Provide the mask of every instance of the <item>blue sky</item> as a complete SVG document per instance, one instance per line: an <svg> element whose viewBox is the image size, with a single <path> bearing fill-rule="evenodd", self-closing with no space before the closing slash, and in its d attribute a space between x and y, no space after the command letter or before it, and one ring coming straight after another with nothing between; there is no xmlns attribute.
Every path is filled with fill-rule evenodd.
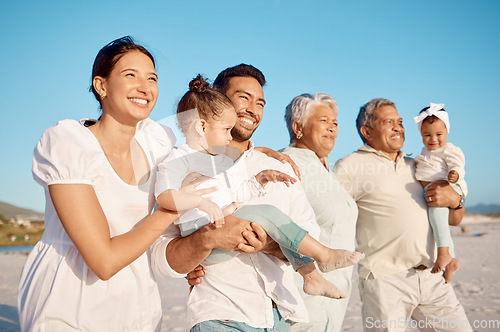
<svg viewBox="0 0 500 332"><path fill-rule="evenodd" d="M159 120L171 115L180 96L186 91L189 80L199 72L212 79L224 68L241 63L250 63L261 69L269 82L264 90L267 102L262 123L254 136L255 143L278 149L288 145L288 134L283 120L284 108L293 97L304 92L324 92L333 96L339 104L339 137L330 158L332 162L357 149L362 144L355 130L354 121L360 106L372 98L383 97L395 101L406 128L405 152L417 155L423 144L412 117L431 102L443 103L450 114L452 128L448 140L462 148L466 156L466 179L469 185L467 205L500 203L500 197L496 191L500 184L497 173L500 157L496 150L500 117L497 98L500 92L500 1L357 0L349 1L188 1L42 1L0 0L1 69L0 106L3 116L0 133L1 179L0 201L44 211L43 189L32 180L31 161L33 148L46 128L65 118L77 119L97 116L97 103L88 91L92 63L99 49L111 40L130 34L156 56L160 95L151 119Z"/></svg>

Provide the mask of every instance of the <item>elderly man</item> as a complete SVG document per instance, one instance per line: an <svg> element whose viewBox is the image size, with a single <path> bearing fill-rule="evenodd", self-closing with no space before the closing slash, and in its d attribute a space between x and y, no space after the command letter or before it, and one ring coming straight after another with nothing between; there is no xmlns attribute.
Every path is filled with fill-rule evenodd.
<svg viewBox="0 0 500 332"><path fill-rule="evenodd" d="M374 99L361 107L357 120L357 128L360 136L365 144L357 151L338 161L334 169L336 176L357 203L359 213L356 232L358 250L364 252L366 256L360 263L359 273L360 277L359 287L362 304L363 325L366 331L402 331L413 325L438 331L471 331L464 309L458 301L451 286L438 274L431 274L430 269L433 265L434 241L427 217L427 206L422 187L415 178L415 163L401 151L404 143L404 128L394 103L386 99ZM450 207L450 224L456 225L460 223L464 213L460 196L445 182L434 186L427 192L428 206ZM412 315L420 320L410 322Z"/></svg>
<svg viewBox="0 0 500 332"><path fill-rule="evenodd" d="M191 283L196 280L195 276L204 276L203 281L193 288L188 301L188 323L192 331L287 331L289 325L288 321L297 322L307 321L307 311L294 282L293 271L287 262L277 257L259 251L266 242L266 233L254 222L249 229L248 222L233 218L226 220L223 228L217 229L209 225L187 237L181 239L176 225L172 225L153 247L153 266L160 275L178 277L192 270L202 262L214 248L229 250L240 249L250 254L241 254L230 260L213 265L206 265L203 271L199 270L190 273ZM293 174L291 167L255 150L250 139L262 119L265 101L262 87L265 83L264 75L255 67L242 64L227 69L220 73L214 82L214 86L229 97L235 108L238 119L231 133L233 137L231 145L240 149L250 174L255 174L264 169L274 169ZM288 215L299 225L317 237L319 232L313 211L300 184L295 184L288 188L282 183L274 183L266 185L266 196L252 199L248 204L272 204ZM278 256L283 257L276 246L265 251L271 251ZM254 238L252 230L259 236Z"/></svg>

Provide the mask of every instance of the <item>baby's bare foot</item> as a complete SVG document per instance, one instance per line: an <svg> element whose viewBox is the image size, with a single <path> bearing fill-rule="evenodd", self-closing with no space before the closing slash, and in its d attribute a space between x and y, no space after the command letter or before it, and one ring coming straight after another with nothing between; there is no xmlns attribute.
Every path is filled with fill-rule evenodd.
<svg viewBox="0 0 500 332"><path fill-rule="evenodd" d="M451 281L454 274L459 268L460 266L459 262L457 261L453 258L449 264L445 267L444 276L445 282L448 283Z"/></svg>
<svg viewBox="0 0 500 332"><path fill-rule="evenodd" d="M316 272L304 276L303 290L307 294L315 296L324 296L329 298L338 299L346 298L347 294L343 292L331 283L325 279L315 270Z"/></svg>
<svg viewBox="0 0 500 332"><path fill-rule="evenodd" d="M439 248L438 249L438 256L434 265L431 271L431 273L438 273L444 270L447 265L452 261L453 257L449 254L448 247L441 247ZM445 248L447 249L445 250L441 250Z"/></svg>
<svg viewBox="0 0 500 332"><path fill-rule="evenodd" d="M338 269L346 267L351 266L359 262L365 256L364 253L357 252L353 252L348 250L336 249L329 249L329 254L326 260L317 262L319 269L323 272L329 272Z"/></svg>

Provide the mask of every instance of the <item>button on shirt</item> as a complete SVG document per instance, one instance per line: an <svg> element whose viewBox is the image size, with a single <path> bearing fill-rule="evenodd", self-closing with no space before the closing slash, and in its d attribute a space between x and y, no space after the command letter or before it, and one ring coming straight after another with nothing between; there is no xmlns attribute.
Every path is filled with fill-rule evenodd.
<svg viewBox="0 0 500 332"><path fill-rule="evenodd" d="M204 266L206 274L201 284L195 286L188 299L187 310L189 328L200 322L210 320L229 320L243 322L255 328L271 328L274 324L272 306L274 302L283 318L294 322L308 322L307 310L295 285L293 271L289 263L270 255L259 252L254 254L241 254L230 260L217 264ZM319 228L316 223L314 213L299 182L289 187L282 183L267 183L265 196L253 198L247 205L270 204L277 207L297 224L308 231L315 238L319 238ZM171 240L179 235L178 227L172 224L164 234L152 245L153 267L158 274L165 277L184 277L169 266L165 256L165 250ZM291 167L254 150L252 145L237 162L245 162L250 177L265 169L275 169L293 175Z"/></svg>

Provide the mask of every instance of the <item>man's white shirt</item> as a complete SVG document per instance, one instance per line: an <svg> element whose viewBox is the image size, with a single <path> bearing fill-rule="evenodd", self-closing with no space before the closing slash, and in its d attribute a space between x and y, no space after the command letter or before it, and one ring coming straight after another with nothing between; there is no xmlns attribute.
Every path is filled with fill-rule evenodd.
<svg viewBox="0 0 500 332"><path fill-rule="evenodd" d="M255 328L271 328L274 323L273 319L272 302L276 303L279 311L283 318L295 322L308 322L308 314L294 281L293 269L288 262L261 252L253 254L241 254L225 262L204 266L205 274L201 284L194 287L189 297L187 307L189 328L200 322L210 320L227 320L243 322ZM252 198L246 205L267 204L275 206L290 217L296 224L308 231L311 236L318 239L320 230L313 211L299 182L289 187L282 183L267 183L266 188L266 196ZM166 231L152 246L152 267L158 275L164 277L185 277L173 270L166 260L166 248L171 240L180 236L178 226L173 224ZM253 144L237 162L245 162L250 176L266 169L274 169L295 176L289 164L284 164L253 149Z"/></svg>

